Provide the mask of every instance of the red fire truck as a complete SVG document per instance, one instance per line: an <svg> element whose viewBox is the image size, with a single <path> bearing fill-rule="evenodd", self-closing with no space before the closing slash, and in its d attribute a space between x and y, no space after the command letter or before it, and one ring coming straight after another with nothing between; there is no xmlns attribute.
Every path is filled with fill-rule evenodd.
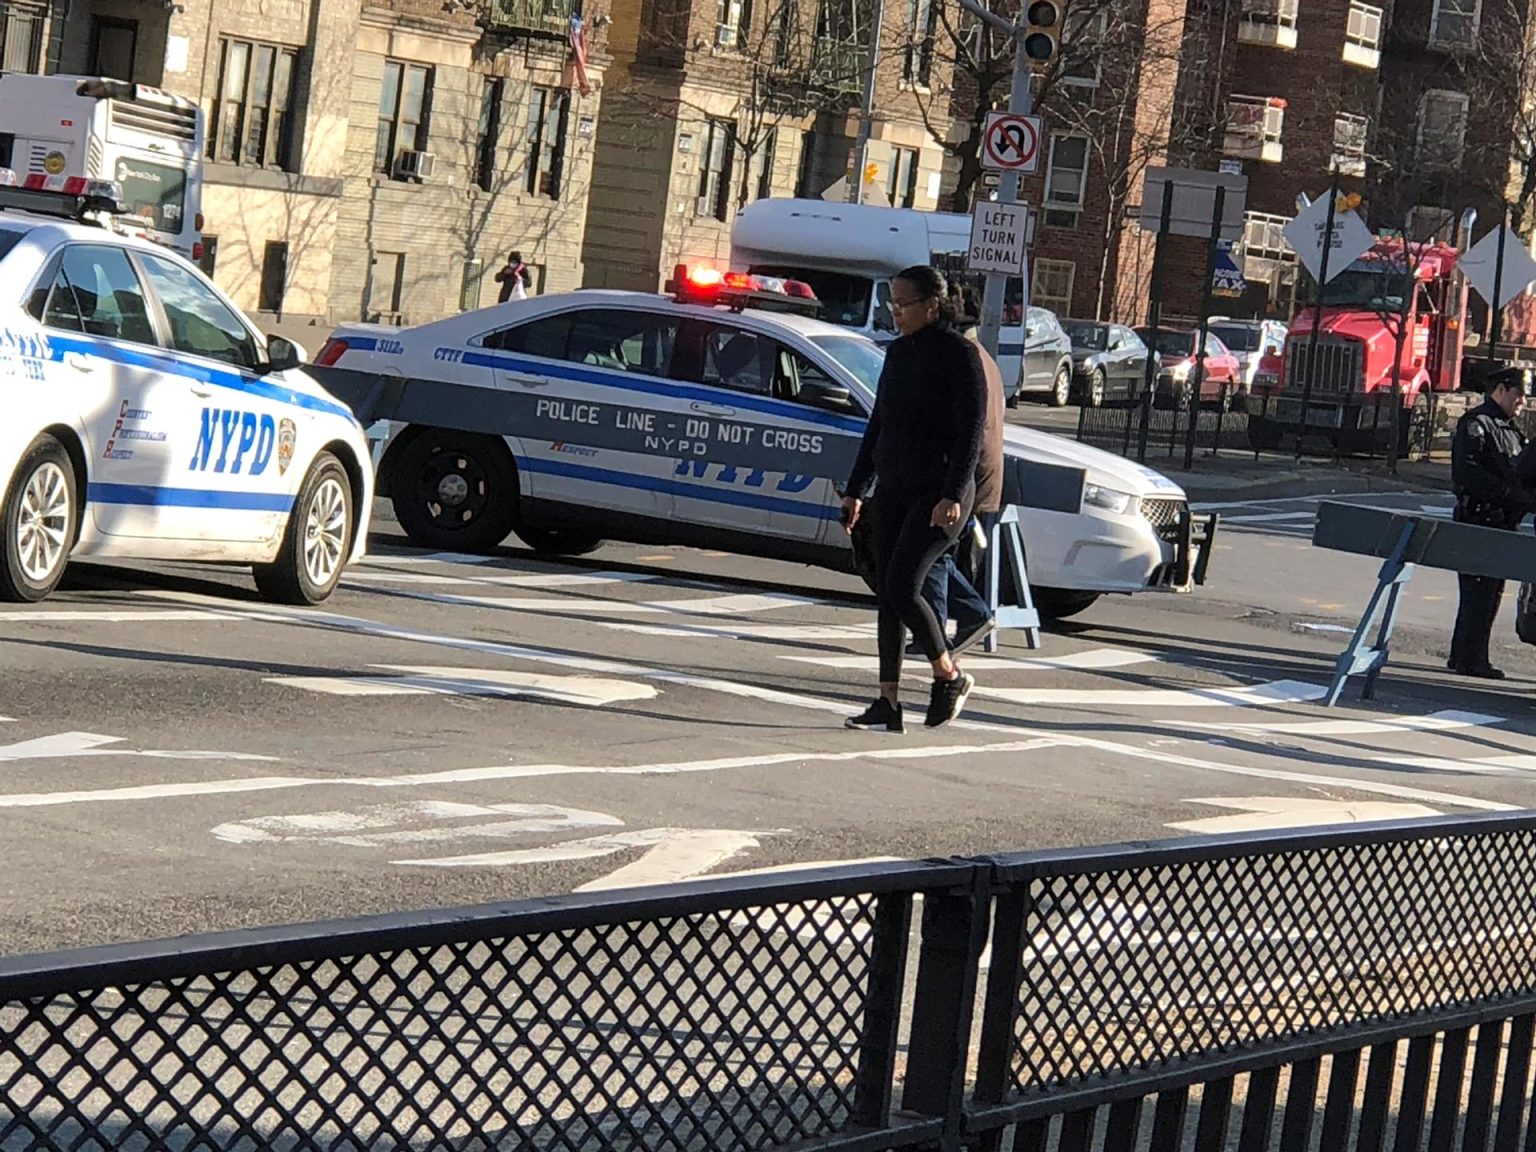
<svg viewBox="0 0 1536 1152"><path fill-rule="evenodd" d="M1324 286L1306 420L1307 430L1322 432L1342 448L1369 442L1383 443L1392 430L1393 362L1401 339L1401 358L1397 381L1404 418L1398 424L1399 450L1408 445L1411 429L1428 421L1430 392L1452 392L1459 387L1469 288L1455 272L1458 250L1450 245L1406 243L1399 237L1381 237L1373 248ZM1299 432L1317 309L1312 303L1298 309L1289 326L1283 356L1267 356L1259 364L1249 402L1249 439L1255 448L1273 448L1284 434Z"/></svg>

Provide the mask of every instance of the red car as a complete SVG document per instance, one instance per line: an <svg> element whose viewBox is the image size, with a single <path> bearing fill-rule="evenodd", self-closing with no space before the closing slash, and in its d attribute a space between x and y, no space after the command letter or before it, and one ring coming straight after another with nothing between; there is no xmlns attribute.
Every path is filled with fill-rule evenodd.
<svg viewBox="0 0 1536 1152"><path fill-rule="evenodd" d="M1160 364L1154 400L1159 406L1171 403L1179 408L1187 405L1196 374L1196 355L1199 339L1199 330L1159 330L1156 346ZM1214 333L1207 332L1205 369L1200 386L1200 403L1227 409L1238 395L1242 384L1242 364ZM1135 330L1145 343L1152 344L1152 330L1145 327Z"/></svg>

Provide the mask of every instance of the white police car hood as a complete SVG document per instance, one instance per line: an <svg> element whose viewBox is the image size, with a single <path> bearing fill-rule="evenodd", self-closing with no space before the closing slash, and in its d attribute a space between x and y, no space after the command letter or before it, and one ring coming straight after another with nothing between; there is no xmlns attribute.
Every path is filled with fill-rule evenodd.
<svg viewBox="0 0 1536 1152"><path fill-rule="evenodd" d="M1185 498L1184 491L1178 484L1153 469L1111 453L1035 429L1006 424L1004 430L1004 450L1006 455L1026 458L1038 462L1086 469L1086 482L1141 497Z"/></svg>

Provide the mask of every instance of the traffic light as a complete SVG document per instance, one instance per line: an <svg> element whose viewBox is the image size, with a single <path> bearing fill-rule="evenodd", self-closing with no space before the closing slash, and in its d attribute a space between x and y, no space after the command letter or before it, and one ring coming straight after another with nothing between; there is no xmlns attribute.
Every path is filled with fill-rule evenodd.
<svg viewBox="0 0 1536 1152"><path fill-rule="evenodd" d="M1026 27L1021 43L1025 56L1035 65L1042 65L1054 58L1059 48L1063 10L1058 0L1032 0L1026 10Z"/></svg>

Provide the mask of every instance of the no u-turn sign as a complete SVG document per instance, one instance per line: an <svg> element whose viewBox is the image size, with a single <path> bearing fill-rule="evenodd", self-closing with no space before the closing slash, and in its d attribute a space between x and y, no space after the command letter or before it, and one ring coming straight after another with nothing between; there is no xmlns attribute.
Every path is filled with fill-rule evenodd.
<svg viewBox="0 0 1536 1152"><path fill-rule="evenodd" d="M982 152L982 167L989 170L1034 173L1038 168L1042 122L1039 118L1009 113L995 112L988 115L984 136Z"/></svg>

